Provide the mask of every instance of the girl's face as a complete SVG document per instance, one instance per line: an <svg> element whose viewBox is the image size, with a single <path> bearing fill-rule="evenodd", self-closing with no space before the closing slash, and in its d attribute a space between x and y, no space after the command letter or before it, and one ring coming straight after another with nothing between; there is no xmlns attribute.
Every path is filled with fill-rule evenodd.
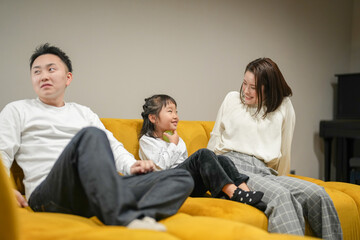
<svg viewBox="0 0 360 240"><path fill-rule="evenodd" d="M175 104L170 102L164 107L162 109L159 114L159 115L160 116L155 119L155 128L156 132L160 133L161 132L162 133L166 131L173 131L177 129L177 125L179 120L176 107Z"/></svg>
<svg viewBox="0 0 360 240"><path fill-rule="evenodd" d="M252 73L248 71L246 71L244 76L244 80L242 86L242 90L244 98L244 101L246 105L257 105L258 101L258 96L256 90L256 86L255 75Z"/></svg>

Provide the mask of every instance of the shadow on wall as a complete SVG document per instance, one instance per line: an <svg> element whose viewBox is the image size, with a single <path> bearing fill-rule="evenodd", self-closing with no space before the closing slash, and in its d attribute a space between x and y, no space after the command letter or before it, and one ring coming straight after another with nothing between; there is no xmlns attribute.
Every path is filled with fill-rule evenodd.
<svg viewBox="0 0 360 240"><path fill-rule="evenodd" d="M338 84L334 82L335 83L331 83L331 85L333 89L333 119L336 119L338 105L337 101L338 97Z"/></svg>
<svg viewBox="0 0 360 240"><path fill-rule="evenodd" d="M319 168L319 179L324 180L324 170L324 140L319 136L319 132L315 132L313 136L313 149L317 159Z"/></svg>
<svg viewBox="0 0 360 240"><path fill-rule="evenodd" d="M325 180L325 168L324 143L324 139L319 136L319 132L315 132L313 136L313 144L314 152L318 161L319 171L319 179ZM333 119L336 119L337 108L337 104L338 92L337 93L338 86L337 82L332 82L331 84L333 92L333 103L332 101L333 109ZM334 174L333 172L334 170L332 166L332 162L331 160L330 167L330 172L331 172L330 176L333 176ZM334 153L331 153L331 156L334 156ZM332 148L332 152L334 150L333 146ZM334 79L336 79L335 76Z"/></svg>

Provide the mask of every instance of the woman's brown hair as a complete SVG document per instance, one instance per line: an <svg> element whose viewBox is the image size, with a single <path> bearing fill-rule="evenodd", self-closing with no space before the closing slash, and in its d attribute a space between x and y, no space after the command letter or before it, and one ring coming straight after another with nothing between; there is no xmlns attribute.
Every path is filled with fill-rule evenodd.
<svg viewBox="0 0 360 240"><path fill-rule="evenodd" d="M272 112L276 110L281 104L284 98L292 95L292 91L286 82L281 72L276 63L269 58L260 58L250 62L246 67L245 74L247 71L253 73L255 77L256 91L258 98L258 104L256 114L258 114L263 106L265 108L265 112L263 116L265 118L267 114ZM240 92L240 96L241 100L245 105L244 99L244 95L242 89L243 85L241 85Z"/></svg>

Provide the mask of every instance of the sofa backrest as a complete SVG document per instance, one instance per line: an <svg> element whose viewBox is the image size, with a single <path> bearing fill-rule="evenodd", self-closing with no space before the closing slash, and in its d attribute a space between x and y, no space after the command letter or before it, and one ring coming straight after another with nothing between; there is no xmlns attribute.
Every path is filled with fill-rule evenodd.
<svg viewBox="0 0 360 240"><path fill-rule="evenodd" d="M128 119L106 118L101 118L102 122L106 128L113 133L114 137L124 144L124 146L136 159L140 159L138 153L139 149L138 136L140 132L142 125L143 120L137 119ZM188 153L189 156L197 150L202 148L206 148L208 142L210 137L210 133L214 125L214 121L180 121L177 130L179 135L184 141L187 147ZM11 168L11 172L16 186L19 191L24 195L24 187L22 182L23 178L23 172L19 166L18 166L15 161Z"/></svg>
<svg viewBox="0 0 360 240"><path fill-rule="evenodd" d="M124 144L124 146L136 159L140 159L138 154L139 148L138 137L141 129L143 120L137 119L122 119L106 118L102 118L101 120L106 128L114 134L114 137ZM206 148L208 142L210 137L210 133L214 125L214 121L180 121L177 130L179 135L184 141L187 147L188 153L190 155L196 151L201 148Z"/></svg>

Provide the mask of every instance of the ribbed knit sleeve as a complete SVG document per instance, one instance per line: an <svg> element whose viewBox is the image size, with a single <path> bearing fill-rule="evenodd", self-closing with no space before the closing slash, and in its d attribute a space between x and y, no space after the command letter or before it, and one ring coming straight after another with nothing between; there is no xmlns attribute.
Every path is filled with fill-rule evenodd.
<svg viewBox="0 0 360 240"><path fill-rule="evenodd" d="M279 175L286 175L290 173L291 157L291 148L293 136L295 125L295 112L291 102L290 99L286 98L285 100L284 98L283 109L284 117L282 126L282 130L281 135L282 135L281 148L281 158L279 159L278 168L274 170L278 170Z"/></svg>
<svg viewBox="0 0 360 240"><path fill-rule="evenodd" d="M20 114L14 103L12 103L5 106L5 108L1 111L0 116L0 151L4 165L8 174L10 175L10 168L14 160L16 154L20 146L21 142L21 127Z"/></svg>

